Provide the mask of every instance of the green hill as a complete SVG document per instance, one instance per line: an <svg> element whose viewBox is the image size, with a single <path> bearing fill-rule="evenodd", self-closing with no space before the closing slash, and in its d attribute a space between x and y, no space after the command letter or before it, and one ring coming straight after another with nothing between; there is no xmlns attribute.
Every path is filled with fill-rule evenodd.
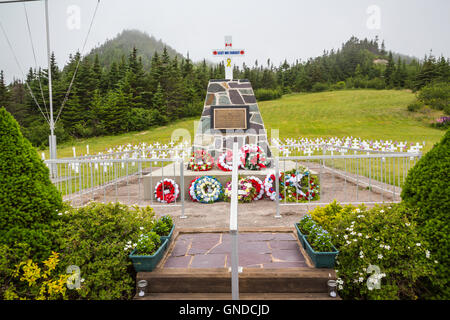
<svg viewBox="0 0 450 320"><path fill-rule="evenodd" d="M315 137L342 137L351 136L366 139L379 139L426 143L423 151L426 152L432 148L433 144L439 141L443 135L445 131L430 127L429 122L438 117L441 113L429 110L423 113L412 113L407 111L407 105L414 100L414 94L405 90L346 90L317 93L297 94L284 95L282 99L260 102L259 106L269 137L272 129L279 129L280 138ZM180 128L188 130L193 138L194 128L194 121L199 121L198 117L178 121L167 126L155 128L140 132L133 132L115 136L108 136L78 140L71 144L63 144L58 146L58 157L72 157L72 145L76 147L78 155L86 150L87 143L91 152L103 152L110 147L131 143L148 142L169 142L173 130ZM45 156L48 160L48 149Z"/></svg>
<svg viewBox="0 0 450 320"><path fill-rule="evenodd" d="M159 53L162 53L164 47L167 47L168 53L171 58L175 56L184 57L174 49L160 40L158 40L152 36L150 36L146 33L138 30L124 30L114 38L106 41L101 45L91 50L91 52L86 56L92 58L98 53L100 63L102 67L110 68L109 67L113 61L119 62L123 56L127 57L135 46L138 51L138 57L141 57L144 67L149 67L151 59L155 51Z"/></svg>

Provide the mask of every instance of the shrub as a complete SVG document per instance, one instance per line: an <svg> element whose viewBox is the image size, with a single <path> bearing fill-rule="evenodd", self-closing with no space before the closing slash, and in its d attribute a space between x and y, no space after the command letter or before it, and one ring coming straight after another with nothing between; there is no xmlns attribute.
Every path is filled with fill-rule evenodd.
<svg viewBox="0 0 450 320"><path fill-rule="evenodd" d="M432 108L439 110L444 110L445 113L450 115L450 83L444 82L440 83L433 83L429 84L422 88L418 94L418 99L425 104L430 106Z"/></svg>
<svg viewBox="0 0 450 320"><path fill-rule="evenodd" d="M343 81L340 81L335 84L334 84L331 86L332 90L341 90L345 89L346 85L347 84Z"/></svg>
<svg viewBox="0 0 450 320"><path fill-rule="evenodd" d="M328 252L333 251L331 240L331 235L327 231L317 224L312 218L309 213L302 218L298 224L299 229L303 234L308 236L307 240L311 246L315 251L322 252Z"/></svg>
<svg viewBox="0 0 450 320"><path fill-rule="evenodd" d="M283 94L282 90L278 89L266 89L263 88L255 90L255 96L258 101L274 100L277 99L281 98Z"/></svg>
<svg viewBox="0 0 450 320"><path fill-rule="evenodd" d="M374 78L367 81L367 88L371 88L379 90L385 89L385 84L384 79L377 77L378 78Z"/></svg>
<svg viewBox="0 0 450 320"><path fill-rule="evenodd" d="M5 245L15 252L16 256L25 257L25 253L30 258L38 260L48 257L55 246L55 235L51 224L57 219L57 212L62 206L61 196L49 179L49 170L39 158L37 153L28 140L23 137L16 121L5 109L1 107L0 112L0 243Z"/></svg>
<svg viewBox="0 0 450 320"><path fill-rule="evenodd" d="M151 208L128 207L119 203L110 204L92 203L84 207L77 209L66 208L59 221L61 262L63 266L75 265L79 267L81 272L81 277L85 279L80 290L68 292L70 299L93 299L97 300L124 299L129 299L133 297L135 286L135 272L128 256L131 251L130 246L135 248L140 235L150 231L154 225L154 214Z"/></svg>
<svg viewBox="0 0 450 320"><path fill-rule="evenodd" d="M411 210L402 205L384 206L377 206L369 210L362 206L357 208L349 205L344 207L337 204L331 204L324 208L317 208L311 213L312 219L316 216L325 217L324 212L328 212L330 217L334 214L333 223L328 223L327 219L323 219L327 224L333 243L339 251L336 262L336 270L340 295L345 299L416 299L422 296L425 289L424 281L434 276L433 266L435 262L434 254L428 251L427 244L417 232L415 223L409 220Z"/></svg>
<svg viewBox="0 0 450 320"><path fill-rule="evenodd" d="M419 231L430 244L432 251L436 252L436 258L440 264L435 265L437 275L432 284L432 292L429 297L450 299L450 289L448 286L448 269L450 265L450 258L449 254L450 248L450 218L449 214L450 194L450 187L449 183L450 179L450 131L447 131L442 140L420 159L414 167L410 169L402 190L401 196L406 205L410 208L417 208L419 213L411 217L416 221Z"/></svg>
<svg viewBox="0 0 450 320"><path fill-rule="evenodd" d="M169 234L170 230L169 226L161 219L157 220L152 230L153 231L160 236L166 236Z"/></svg>
<svg viewBox="0 0 450 320"><path fill-rule="evenodd" d="M151 126L152 120L151 111L143 108L131 108L129 112L128 121L128 130L131 131L141 131L147 129Z"/></svg>
<svg viewBox="0 0 450 320"><path fill-rule="evenodd" d="M171 230L173 226L173 221L171 216L167 215L160 218L160 220L166 224L168 226L169 230Z"/></svg>
<svg viewBox="0 0 450 320"><path fill-rule="evenodd" d="M420 101L416 101L412 103L411 103L407 106L407 110L411 112L415 112L419 110L424 106L423 103L419 102Z"/></svg>
<svg viewBox="0 0 450 320"><path fill-rule="evenodd" d="M450 117L448 116L446 117L441 117L437 119L436 120L432 125L433 127L441 129L448 129L450 126Z"/></svg>
<svg viewBox="0 0 450 320"><path fill-rule="evenodd" d="M316 82L318 83L314 83L311 90L313 92L321 92L329 90L329 85L326 83Z"/></svg>
<svg viewBox="0 0 450 320"><path fill-rule="evenodd" d="M31 299L42 300L53 300L66 299L67 281L70 276L69 274L59 274L56 270L59 260L59 254L53 251L49 258L42 262L43 266L41 267L36 263L29 259L18 264L10 276L19 282L19 286L11 285L4 291L4 300L14 300L18 299L23 300Z"/></svg>

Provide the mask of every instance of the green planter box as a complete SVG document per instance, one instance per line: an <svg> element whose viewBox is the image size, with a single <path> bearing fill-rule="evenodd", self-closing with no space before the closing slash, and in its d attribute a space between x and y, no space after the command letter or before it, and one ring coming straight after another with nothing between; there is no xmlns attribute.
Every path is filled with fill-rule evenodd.
<svg viewBox="0 0 450 320"><path fill-rule="evenodd" d="M168 241L166 238L165 240L161 240L161 244L157 251L152 255L134 255L135 251L134 249L129 256L133 263L136 272L151 271L153 270L162 258L166 249Z"/></svg>
<svg viewBox="0 0 450 320"><path fill-rule="evenodd" d="M316 268L333 268L335 264L335 260L337 255L338 255L339 251L333 246L333 252L317 252L313 250L307 239L308 236L304 236L304 239L306 247L305 248L307 253L311 259Z"/></svg>
<svg viewBox="0 0 450 320"><path fill-rule="evenodd" d="M305 240L305 236L300 230L298 226L298 223L295 223L294 225L297 231L298 238L300 242L304 249L306 249Z"/></svg>
<svg viewBox="0 0 450 320"><path fill-rule="evenodd" d="M161 236L161 241L167 240L166 250L168 248L172 239L172 237L175 227L175 226L174 224L168 236Z"/></svg>

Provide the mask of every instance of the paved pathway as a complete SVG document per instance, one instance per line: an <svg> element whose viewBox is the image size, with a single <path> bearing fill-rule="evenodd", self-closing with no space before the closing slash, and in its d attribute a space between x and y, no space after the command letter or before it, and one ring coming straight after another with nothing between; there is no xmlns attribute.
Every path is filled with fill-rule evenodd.
<svg viewBox="0 0 450 320"><path fill-rule="evenodd" d="M252 268L276 268L307 267L305 259L301 252L297 242L293 233L239 233L239 265L243 267ZM187 233L179 235L173 248L163 267L164 268L224 268L231 266L230 255L231 246L230 241L230 235L226 233L199 233L191 234Z"/></svg>

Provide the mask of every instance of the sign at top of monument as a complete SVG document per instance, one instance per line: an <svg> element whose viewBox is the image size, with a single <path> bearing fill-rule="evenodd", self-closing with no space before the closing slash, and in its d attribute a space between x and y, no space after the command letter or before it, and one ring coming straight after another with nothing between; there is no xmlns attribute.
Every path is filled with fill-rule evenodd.
<svg viewBox="0 0 450 320"><path fill-rule="evenodd" d="M237 56L241 56L245 55L245 51L242 49L233 49L232 46L232 37L230 36L225 36L225 49L216 49L212 51L213 56L217 57L223 57L224 59L225 71L225 79L230 80L234 79L233 78L233 71L232 58Z"/></svg>

